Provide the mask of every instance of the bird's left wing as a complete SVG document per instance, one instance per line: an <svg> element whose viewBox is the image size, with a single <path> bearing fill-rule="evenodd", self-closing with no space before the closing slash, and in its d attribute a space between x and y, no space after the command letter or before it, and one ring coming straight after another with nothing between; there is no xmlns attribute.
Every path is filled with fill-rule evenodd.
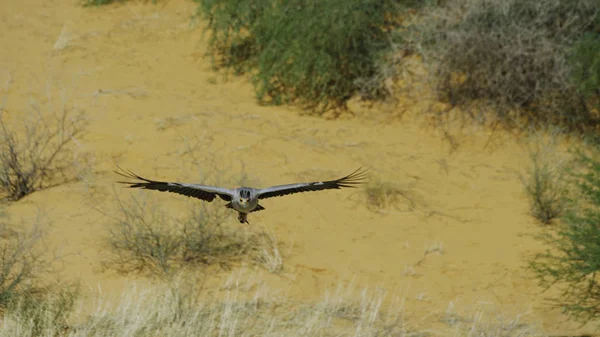
<svg viewBox="0 0 600 337"><path fill-rule="evenodd" d="M361 168L346 176L336 180L317 182L312 182L291 184L274 186L258 190L257 195L259 199L282 196L297 193L312 191L317 191L329 189L352 188L364 182L367 175L367 170L363 170Z"/></svg>
<svg viewBox="0 0 600 337"><path fill-rule="evenodd" d="M117 183L128 184L130 188L138 188L170 192L196 198L210 202L217 196L224 200L231 201L233 193L228 189L217 187L194 184L190 184L171 182L156 181L144 178L135 174L129 170L125 171L119 167L122 172L114 171L116 173L126 178L138 180L137 182L129 182L119 181Z"/></svg>

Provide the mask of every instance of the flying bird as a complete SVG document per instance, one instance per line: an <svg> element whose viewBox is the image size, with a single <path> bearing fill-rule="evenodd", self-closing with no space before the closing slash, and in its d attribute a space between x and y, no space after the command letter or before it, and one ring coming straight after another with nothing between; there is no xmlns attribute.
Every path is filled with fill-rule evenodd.
<svg viewBox="0 0 600 337"><path fill-rule="evenodd" d="M353 188L364 182L368 171L361 168L346 176L335 180L298 183L273 186L261 189L249 187L241 187L230 189L219 187L196 184L157 181L144 178L128 170L126 171L119 167L122 172L114 171L116 173L126 178L138 180L134 182L117 181L119 183L126 184L131 188L138 188L170 192L200 199L211 203L217 197L228 202L225 206L238 212L238 221L249 224L246 217L250 213L266 209L258 203L260 200L273 197L278 197L296 193L326 190L330 189Z"/></svg>

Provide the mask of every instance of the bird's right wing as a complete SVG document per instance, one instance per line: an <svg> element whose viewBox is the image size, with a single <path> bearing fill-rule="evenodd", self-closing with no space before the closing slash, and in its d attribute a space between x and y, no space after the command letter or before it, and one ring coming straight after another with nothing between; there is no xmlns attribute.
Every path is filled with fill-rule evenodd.
<svg viewBox="0 0 600 337"><path fill-rule="evenodd" d="M119 181L117 183L128 184L130 188L138 188L170 192L196 198L210 202L217 196L226 201L231 201L233 194L231 190L223 188L211 186L207 186L195 184L187 184L181 183L156 181L144 178L135 174L129 170L125 171L119 167L122 172L114 171L116 173L126 178L138 180L137 182L131 182Z"/></svg>
<svg viewBox="0 0 600 337"><path fill-rule="evenodd" d="M360 184L364 183L367 176L367 170L362 170L360 168L352 173L344 177L335 180L315 182L309 182L274 186L259 190L256 195L260 199L282 196L297 193L312 191L317 191L330 189L351 188L355 187Z"/></svg>

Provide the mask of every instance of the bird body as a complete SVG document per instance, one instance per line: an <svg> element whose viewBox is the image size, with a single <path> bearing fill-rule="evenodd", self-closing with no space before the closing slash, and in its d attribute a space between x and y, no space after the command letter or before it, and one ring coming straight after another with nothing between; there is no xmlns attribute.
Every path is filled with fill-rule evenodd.
<svg viewBox="0 0 600 337"><path fill-rule="evenodd" d="M130 188L139 188L170 192L197 198L211 203L217 196L223 200L228 201L225 206L238 212L238 220L242 223L248 223L247 219L247 215L252 212L266 209L259 204L259 200L274 197L287 195L297 193L330 189L338 189L348 187L356 187L356 185L363 183L366 176L366 170L359 169L344 177L336 180L290 184L273 186L262 189L247 187L241 187L230 189L212 186L171 182L156 181L144 178L133 173L119 168L122 172L114 171L118 174L126 178L138 180L138 182L127 182L119 181L119 183L128 184Z"/></svg>
<svg viewBox="0 0 600 337"><path fill-rule="evenodd" d="M259 201L257 195L257 189L252 188L248 187L241 187L233 189L233 193L232 199L230 203L226 204L226 207L232 208L238 212L238 220L242 223L247 222L247 214L251 212L260 210L265 209L259 205Z"/></svg>

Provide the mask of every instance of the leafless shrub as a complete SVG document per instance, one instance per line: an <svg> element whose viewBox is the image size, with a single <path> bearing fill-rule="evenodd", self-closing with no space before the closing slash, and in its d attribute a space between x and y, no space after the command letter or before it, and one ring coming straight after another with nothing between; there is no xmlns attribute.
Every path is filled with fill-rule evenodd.
<svg viewBox="0 0 600 337"><path fill-rule="evenodd" d="M116 215L112 215L107 238L109 249L108 258L105 262L106 267L115 267L122 272L139 271L147 271L160 275L169 276L185 266L216 265L227 268L233 263L248 257L260 263L256 256L262 252L269 241L264 238L268 235L260 232L241 231L237 228L233 228L229 222L232 212L224 207L200 204L195 200L189 203L189 210L178 216L173 216L166 210L157 204L157 200L144 193L125 201L116 196L117 211Z"/></svg>
<svg viewBox="0 0 600 337"><path fill-rule="evenodd" d="M181 238L178 232L178 227L174 219L169 219L165 211L157 204L143 197L133 197L127 201L122 200L116 196L117 212L111 219L107 241L110 249L109 253L110 257L108 261L117 266L119 270L126 272L136 270L150 269L165 273L169 272L177 260L181 244Z"/></svg>
<svg viewBox="0 0 600 337"><path fill-rule="evenodd" d="M597 123L583 95L577 88L579 84L572 81L572 65L569 59L573 46L585 31L592 28L600 10L600 6L596 0L508 0L453 0L438 8L428 9L413 29L413 42L431 65L438 97L455 105L460 105L476 118L483 121L490 119L481 104L493 107L495 118L514 126L534 123L549 124L560 124L573 128Z"/></svg>
<svg viewBox="0 0 600 337"><path fill-rule="evenodd" d="M227 222L233 213L228 209L219 205L208 205L195 203L191 208L188 217L182 221L183 254L183 258L185 262L195 261L207 264L218 264L226 268L232 261L237 261L256 250L260 242L259 238L265 234L256 234L242 231L238 228L232 228Z"/></svg>
<svg viewBox="0 0 600 337"><path fill-rule="evenodd" d="M32 100L27 112L20 112L9 121L4 108L4 104L0 105L0 194L9 200L16 201L38 190L70 180L77 174L73 173L75 157L75 153L70 146L76 142L76 138L82 135L87 124L84 112L69 104L67 95L62 92L58 106L54 105L52 94L48 94L47 103L42 105L38 101Z"/></svg>

